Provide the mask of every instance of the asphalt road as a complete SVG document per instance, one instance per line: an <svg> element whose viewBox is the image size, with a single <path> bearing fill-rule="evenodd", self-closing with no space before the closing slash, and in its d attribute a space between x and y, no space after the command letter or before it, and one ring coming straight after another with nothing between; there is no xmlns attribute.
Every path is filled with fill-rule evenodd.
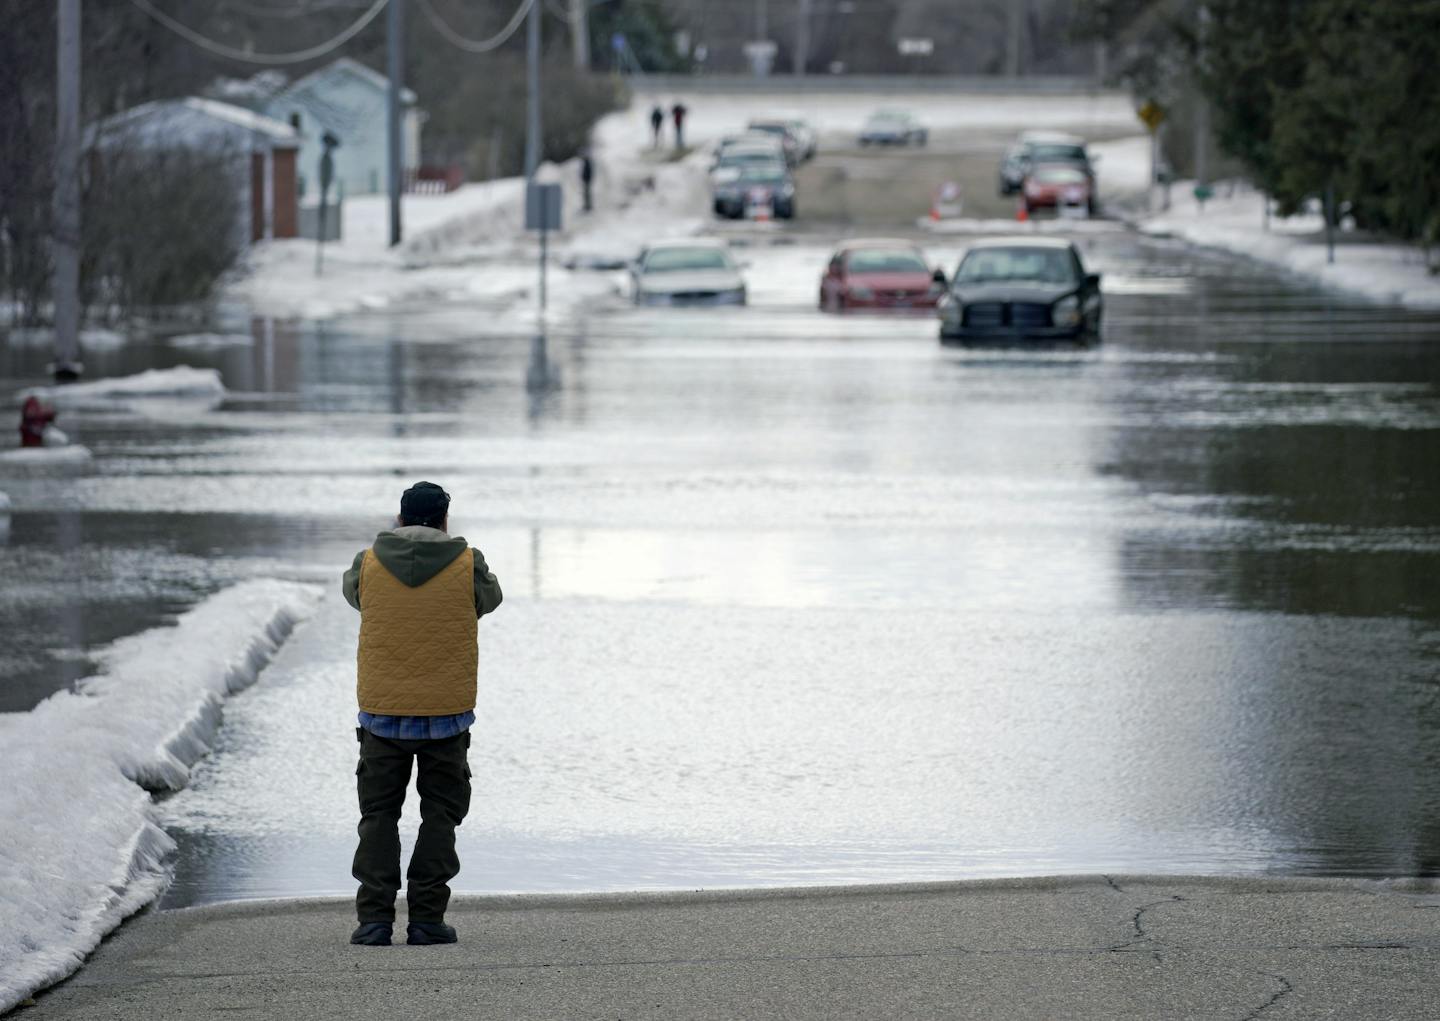
<svg viewBox="0 0 1440 1021"><path fill-rule="evenodd" d="M1228 1019L1418 1019L1432 1016L1440 991L1440 899L1433 884L1320 880L1097 878L837 889L568 897L461 898L448 913L462 937L453 947L350 947L350 904L336 901L255 902L148 914L129 923L98 951L81 974L40 997L25 1021L226 1017L337 1019L412 1017L492 1019L877 1019Z"/></svg>

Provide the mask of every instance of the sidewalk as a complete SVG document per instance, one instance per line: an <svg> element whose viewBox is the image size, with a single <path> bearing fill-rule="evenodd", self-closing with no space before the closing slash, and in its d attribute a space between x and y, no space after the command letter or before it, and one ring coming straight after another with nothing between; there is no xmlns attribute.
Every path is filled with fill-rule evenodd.
<svg viewBox="0 0 1440 1021"><path fill-rule="evenodd" d="M30 1021L52 1018L484 1018L822 1019L1288 1018L1405 1019L1433 1017L1440 997L1440 886L1431 880L1389 883L1325 880L1094 877L901 886L644 895L459 898L447 917L462 934L456 947L349 947L350 903L336 900L241 903L139 916L108 940L79 974L15 1015Z"/></svg>
<svg viewBox="0 0 1440 1021"><path fill-rule="evenodd" d="M1431 272L1424 252L1418 245L1372 237L1362 232L1338 231L1335 238L1335 263L1328 262L1323 219L1314 211L1286 218L1265 215L1266 197L1245 183L1217 183L1214 196L1202 205L1194 198L1192 181L1178 181L1171 187L1172 205L1168 211L1150 214L1138 210L1129 215L1132 223L1143 234L1177 237L1190 243L1246 256L1295 274L1321 287L1413 309L1440 310L1440 275Z"/></svg>

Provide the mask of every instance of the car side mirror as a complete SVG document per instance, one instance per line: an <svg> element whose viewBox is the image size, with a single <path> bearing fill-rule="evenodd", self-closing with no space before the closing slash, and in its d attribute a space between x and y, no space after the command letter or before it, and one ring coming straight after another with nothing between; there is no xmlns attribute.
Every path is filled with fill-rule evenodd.
<svg viewBox="0 0 1440 1021"><path fill-rule="evenodd" d="M1097 273L1086 274L1085 281L1086 285L1097 290L1100 289L1101 275Z"/></svg>
<svg viewBox="0 0 1440 1021"><path fill-rule="evenodd" d="M947 278L943 268L936 267L932 274L932 278L935 283L942 286L945 286L947 282Z"/></svg>

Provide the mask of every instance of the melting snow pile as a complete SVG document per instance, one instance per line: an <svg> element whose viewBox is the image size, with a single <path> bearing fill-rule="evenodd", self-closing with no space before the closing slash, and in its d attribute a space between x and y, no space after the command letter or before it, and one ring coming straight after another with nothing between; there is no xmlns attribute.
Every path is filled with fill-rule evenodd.
<svg viewBox="0 0 1440 1021"><path fill-rule="evenodd" d="M150 369L131 376L116 377L28 390L22 396L36 395L48 400L70 403L112 399L127 400L152 397L166 398L187 397L224 398L226 391L217 369L177 366L165 369Z"/></svg>
<svg viewBox="0 0 1440 1021"><path fill-rule="evenodd" d="M150 790L183 788L191 765L207 752L226 696L252 683L294 626L311 612L320 592L313 586L270 580L241 583L208 599L181 617L175 626L158 628L118 641L101 655L104 672L52 696L28 713L0 714L0 746L6 750L6 782L0 789L0 1009L1 1014L33 992L74 972L107 932L156 896L164 883L163 858L175 848L172 839L158 827Z"/></svg>
<svg viewBox="0 0 1440 1021"><path fill-rule="evenodd" d="M1440 309L1440 277L1432 272L1427 251L1406 243L1365 238L1344 230L1338 232L1334 264L1328 261L1321 216L1315 210L1287 218L1265 215L1269 198L1249 185L1226 182L1216 187L1214 196L1202 204L1193 196L1193 181L1179 181L1172 188L1172 209L1142 220L1139 228L1146 233L1179 237L1191 243L1233 252L1288 270L1320 286L1414 308Z"/></svg>
<svg viewBox="0 0 1440 1021"><path fill-rule="evenodd" d="M241 346L251 346L254 342L254 338L247 334L196 333L172 336L166 339L170 346L188 350L209 351Z"/></svg>
<svg viewBox="0 0 1440 1021"><path fill-rule="evenodd" d="M0 451L0 466L7 474L18 475L62 474L88 468L94 458L87 447L76 443L61 446L19 447Z"/></svg>

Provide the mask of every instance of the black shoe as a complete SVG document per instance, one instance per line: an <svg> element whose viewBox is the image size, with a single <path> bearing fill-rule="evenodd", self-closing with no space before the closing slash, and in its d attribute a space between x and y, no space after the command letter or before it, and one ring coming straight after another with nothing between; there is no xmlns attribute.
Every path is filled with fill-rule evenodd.
<svg viewBox="0 0 1440 1021"><path fill-rule="evenodd" d="M392 946L392 936L393 924L388 922L361 923L352 933L350 943L355 945L374 946Z"/></svg>
<svg viewBox="0 0 1440 1021"><path fill-rule="evenodd" d="M407 945L453 944L457 942L456 930L451 926L444 923L416 922L410 922L407 927Z"/></svg>

